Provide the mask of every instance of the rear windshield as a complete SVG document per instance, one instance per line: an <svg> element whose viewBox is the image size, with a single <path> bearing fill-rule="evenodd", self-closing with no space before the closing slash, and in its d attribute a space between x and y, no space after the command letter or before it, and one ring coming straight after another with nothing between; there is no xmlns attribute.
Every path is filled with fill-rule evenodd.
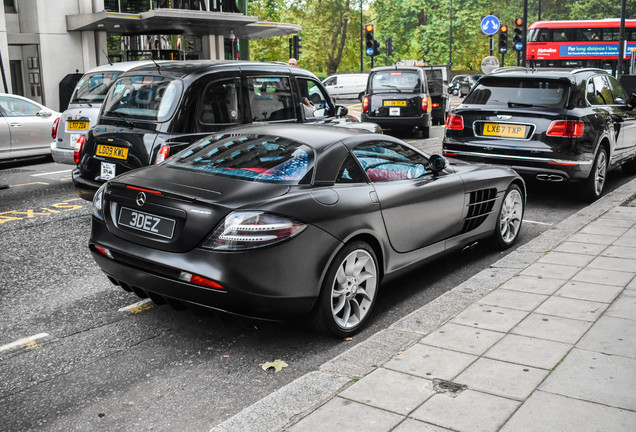
<svg viewBox="0 0 636 432"><path fill-rule="evenodd" d="M564 106L567 99L567 84L561 81L546 79L492 78L482 80L466 98L463 103L468 104L494 106L523 107L539 107L560 108Z"/></svg>
<svg viewBox="0 0 636 432"><path fill-rule="evenodd" d="M220 134L196 143L167 161L166 164L196 171L203 171L212 174L252 181L295 185L310 182L310 173L314 163L314 154L313 149L304 144L277 136L261 135L250 135Z"/></svg>
<svg viewBox="0 0 636 432"><path fill-rule="evenodd" d="M414 71L405 71L393 70L391 71L382 71L374 73L371 80L371 89L375 92L394 92L396 91L419 92L421 87L420 75Z"/></svg>
<svg viewBox="0 0 636 432"><path fill-rule="evenodd" d="M104 103L103 116L119 116L144 120L163 121L169 119L174 111L182 93L182 82L163 76L138 75L123 77L116 82Z"/></svg>
<svg viewBox="0 0 636 432"><path fill-rule="evenodd" d="M70 103L102 103L111 84L121 72L119 71L113 71L109 72L100 72L84 75L77 84Z"/></svg>

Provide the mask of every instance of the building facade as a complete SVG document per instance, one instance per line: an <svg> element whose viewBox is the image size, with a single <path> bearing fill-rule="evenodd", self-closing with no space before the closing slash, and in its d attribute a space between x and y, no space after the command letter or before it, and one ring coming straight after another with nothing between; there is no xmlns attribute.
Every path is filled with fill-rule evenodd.
<svg viewBox="0 0 636 432"><path fill-rule="evenodd" d="M53 109L60 109L59 84L66 75L78 72L82 73L96 66L115 61L147 59L249 59L247 40L294 34L300 31L300 27L293 24L262 22L247 14L247 0L4 0L4 8L0 9L0 45L2 84L0 91L26 96Z"/></svg>

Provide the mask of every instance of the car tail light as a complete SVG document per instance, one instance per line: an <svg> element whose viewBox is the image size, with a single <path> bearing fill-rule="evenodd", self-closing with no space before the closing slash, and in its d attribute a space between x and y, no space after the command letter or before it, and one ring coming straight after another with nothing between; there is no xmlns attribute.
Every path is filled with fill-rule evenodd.
<svg viewBox="0 0 636 432"><path fill-rule="evenodd" d="M214 281L210 279L200 276L191 274L191 273L181 271L179 276L179 280L206 287L210 288L219 289L225 289L221 285Z"/></svg>
<svg viewBox="0 0 636 432"><path fill-rule="evenodd" d="M550 125L546 134L549 136L570 137L580 137L583 135L584 127L584 123L580 121L566 121L561 120L557 121L553 121Z"/></svg>
<svg viewBox="0 0 636 432"><path fill-rule="evenodd" d="M204 243L202 247L208 249L230 251L243 250L267 246L292 238L302 232L307 225L284 217L263 212L249 211L237 211L229 214Z"/></svg>
<svg viewBox="0 0 636 432"><path fill-rule="evenodd" d="M93 217L94 217L100 220L104 220L104 191L106 187L106 183L104 183L96 192L93 198L92 207L91 209Z"/></svg>
<svg viewBox="0 0 636 432"><path fill-rule="evenodd" d="M56 118L54 122L53 122L51 134L53 139L56 139L60 118L59 116L58 118Z"/></svg>
<svg viewBox="0 0 636 432"><path fill-rule="evenodd" d="M364 97L362 101L362 108L364 112L367 112L369 109L369 99L368 97Z"/></svg>
<svg viewBox="0 0 636 432"><path fill-rule="evenodd" d="M457 130L463 130L464 126L463 117L460 115L453 114L449 114L447 117L445 125L446 129Z"/></svg>
<svg viewBox="0 0 636 432"><path fill-rule="evenodd" d="M422 97L421 100L421 107L423 112L427 112L428 110L428 98L424 97Z"/></svg>
<svg viewBox="0 0 636 432"><path fill-rule="evenodd" d="M86 138L85 135L81 135L75 144L74 151L74 161L77 165L80 161L81 154L82 154Z"/></svg>
<svg viewBox="0 0 636 432"><path fill-rule="evenodd" d="M439 103L432 103L432 108L438 108L440 106Z"/></svg>
<svg viewBox="0 0 636 432"><path fill-rule="evenodd" d="M159 164L167 159L169 155L170 151L170 147L167 145L163 145L159 150L159 151L156 158L155 164Z"/></svg>

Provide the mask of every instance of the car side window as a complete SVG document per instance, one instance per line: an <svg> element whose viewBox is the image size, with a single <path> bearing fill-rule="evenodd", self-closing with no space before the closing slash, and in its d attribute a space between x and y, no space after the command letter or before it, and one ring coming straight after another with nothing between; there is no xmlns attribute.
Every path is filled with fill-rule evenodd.
<svg viewBox="0 0 636 432"><path fill-rule="evenodd" d="M390 142L376 142L378 141L361 144L352 151L358 161L365 171L369 179L373 183L423 178L428 172L427 170L428 162L425 156L412 149L396 143Z"/></svg>
<svg viewBox="0 0 636 432"><path fill-rule="evenodd" d="M316 81L304 78L297 78L296 80L298 84L301 98L301 106L305 119L310 120L314 119L318 117L322 118L325 115L323 111L322 116L317 116L317 110L321 109L325 109L329 107L326 96L318 85Z"/></svg>
<svg viewBox="0 0 636 432"><path fill-rule="evenodd" d="M336 183L339 184L366 183L365 177L361 170L359 165L355 160L353 156L349 155L345 160L342 165L339 171L336 179Z"/></svg>
<svg viewBox="0 0 636 432"><path fill-rule="evenodd" d="M612 76L607 76L608 79L612 87L613 99L613 104L623 105L627 103L628 99L627 95L625 91L618 81Z"/></svg>
<svg viewBox="0 0 636 432"><path fill-rule="evenodd" d="M296 115L291 90L291 86L289 78L285 76L269 77L247 77L247 88L252 122L267 121L296 120Z"/></svg>
<svg viewBox="0 0 636 432"><path fill-rule="evenodd" d="M588 90L587 88L588 101L593 105L610 105L614 103L613 95L608 81L602 76L594 76L591 81L588 81ZM593 86L589 86L591 82L593 82Z"/></svg>
<svg viewBox="0 0 636 432"><path fill-rule="evenodd" d="M228 79L210 82L204 89L199 101L198 107L196 111L198 129L202 131L211 131L218 130L218 124L229 124L240 123L242 119L240 85L240 79Z"/></svg>
<svg viewBox="0 0 636 432"><path fill-rule="evenodd" d="M325 80L323 84L326 86L336 85L337 83L337 79L336 75Z"/></svg>
<svg viewBox="0 0 636 432"><path fill-rule="evenodd" d="M35 116L42 109L37 105L22 99L4 96L0 97L0 98L0 106L6 115L10 117L21 116Z"/></svg>

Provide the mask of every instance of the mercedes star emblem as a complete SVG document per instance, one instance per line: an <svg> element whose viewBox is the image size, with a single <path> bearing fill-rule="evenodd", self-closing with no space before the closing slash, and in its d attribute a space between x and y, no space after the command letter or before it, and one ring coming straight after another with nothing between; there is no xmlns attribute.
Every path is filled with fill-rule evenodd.
<svg viewBox="0 0 636 432"><path fill-rule="evenodd" d="M142 206L146 203L146 196L144 192L140 192L137 196L136 201L137 205L141 207Z"/></svg>

